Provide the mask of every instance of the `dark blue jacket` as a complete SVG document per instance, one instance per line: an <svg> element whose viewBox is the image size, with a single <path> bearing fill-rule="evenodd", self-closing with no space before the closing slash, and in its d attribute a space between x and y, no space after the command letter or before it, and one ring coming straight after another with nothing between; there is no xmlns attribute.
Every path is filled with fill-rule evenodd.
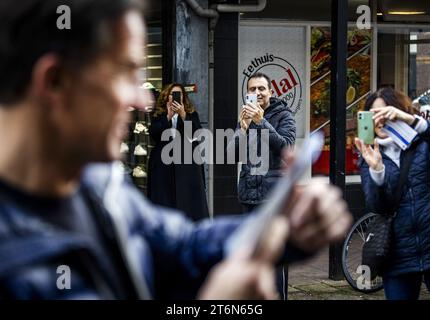
<svg viewBox="0 0 430 320"><path fill-rule="evenodd" d="M249 129L256 129L259 134L256 141L249 137L247 149L257 148L257 155L263 157L268 164L268 168L267 172L262 171L260 175L253 173L253 169L262 165L253 163L248 155L247 162L242 163L239 180L238 193L239 202L246 204L260 204L265 200L269 192L281 176L281 153L283 149L294 145L296 137L296 127L295 120L290 110L284 101L276 98L271 98L269 107L265 110L263 119L259 125L251 122ZM237 138L240 134L240 125L238 125L235 135L228 145L230 149L234 144L237 160L239 153L239 143ZM261 139L260 132L265 128L268 132L268 143ZM268 150L268 154L261 153L263 143L266 143Z"/></svg>
<svg viewBox="0 0 430 320"><path fill-rule="evenodd" d="M404 186L400 204L393 225L393 238L391 252L386 271L386 275L395 275L430 270L430 146L430 124L427 130L417 137L414 154L407 180ZM370 211L378 213L387 213L392 212L395 193L399 178L400 170L394 162L382 152L383 162L385 166L385 179L383 185L378 187L370 177L369 168L364 160L360 159L359 164L361 168L361 178L367 206ZM400 166L404 158L404 152L401 152Z"/></svg>
<svg viewBox="0 0 430 320"><path fill-rule="evenodd" d="M125 296L103 294L102 279L114 289L113 279L109 276L110 266L103 256L83 236L73 235L46 224L28 210L24 212L22 208L0 197L0 298L25 299L147 298L188 299L194 297L198 289L211 267L223 258L223 243L243 220L252 218L232 217L193 224L179 212L155 206L149 203L134 186L124 181L122 172L109 165L90 165L85 173L80 187L89 195L93 208L93 212L101 222L100 227L106 235L112 252L120 252L120 270L127 292ZM70 290L59 290L56 285L59 275L56 271L59 264L71 265L73 282ZM291 248L291 259L304 257L300 251Z"/></svg>

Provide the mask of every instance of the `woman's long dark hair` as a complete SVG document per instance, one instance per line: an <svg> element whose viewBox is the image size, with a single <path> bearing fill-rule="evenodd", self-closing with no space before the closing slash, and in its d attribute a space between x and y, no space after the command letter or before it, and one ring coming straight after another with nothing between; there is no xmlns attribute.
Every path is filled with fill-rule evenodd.
<svg viewBox="0 0 430 320"><path fill-rule="evenodd" d="M418 114L418 110L414 109L411 99L405 95L405 94L390 87L383 87L378 90L370 95L367 99L364 107L366 111L370 110L376 99L380 98L383 99L387 106L392 106L410 114Z"/></svg>
<svg viewBox="0 0 430 320"><path fill-rule="evenodd" d="M171 94L173 88L176 87L180 87L182 92L182 99L186 113L192 113L196 110L195 109L190 100L187 94L183 85L181 84L175 83L171 83L173 84L166 85L162 91L161 92L157 100L156 107L154 115L156 117L164 113L167 113L167 103L169 99L169 95Z"/></svg>

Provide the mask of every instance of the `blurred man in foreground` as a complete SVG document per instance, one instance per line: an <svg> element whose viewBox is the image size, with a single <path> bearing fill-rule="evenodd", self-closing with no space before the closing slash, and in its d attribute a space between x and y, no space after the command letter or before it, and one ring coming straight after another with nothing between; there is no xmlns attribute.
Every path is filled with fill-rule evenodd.
<svg viewBox="0 0 430 320"><path fill-rule="evenodd" d="M176 212L151 205L131 184L122 181L122 173L112 161L120 159L120 143L126 134L128 118L127 108L131 106L143 108L148 98L138 87L137 73L144 57L145 31L140 2L131 0L24 0L17 3L11 0L1 0L0 5L0 225L0 298L25 299L106 299L193 298L197 296L205 299L276 298L271 276L274 263L282 255L290 261L311 254L323 246L342 237L350 222L350 216L339 192L321 183L313 184L296 194L296 198L272 226L272 237L264 241L264 253L252 259L244 252L225 260L214 269L204 284L208 272L223 259L223 244L244 218L215 219L194 225ZM71 29L57 29L57 9L62 4L71 8ZM289 234L289 240L285 253L283 247Z"/></svg>

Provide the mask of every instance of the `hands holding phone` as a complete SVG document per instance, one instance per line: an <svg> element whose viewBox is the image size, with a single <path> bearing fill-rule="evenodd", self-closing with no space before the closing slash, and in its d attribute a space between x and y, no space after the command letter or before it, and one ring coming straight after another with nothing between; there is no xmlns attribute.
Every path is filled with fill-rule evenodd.
<svg viewBox="0 0 430 320"><path fill-rule="evenodd" d="M386 120L397 121L397 120L405 122L410 125L412 125L415 119L416 118L412 115L392 106L386 106L388 107L384 107L372 108L371 110L374 114L373 118L376 124L380 122L381 121L385 122Z"/></svg>
<svg viewBox="0 0 430 320"><path fill-rule="evenodd" d="M239 116L239 122L242 130L245 132L247 131L252 120L252 119L248 117L244 108L242 108L242 109Z"/></svg>
<svg viewBox="0 0 430 320"><path fill-rule="evenodd" d="M260 106L257 101L257 95L255 94L248 94L246 97L246 105L243 105L239 117L239 121L242 129L245 131L249 128L251 121L253 121L257 124L260 124L261 120L262 120L264 115L264 111Z"/></svg>
<svg viewBox="0 0 430 320"><path fill-rule="evenodd" d="M183 104L181 103L176 102L178 101L173 101L171 106L174 113L176 113L184 120L185 120L186 114L186 112Z"/></svg>
<svg viewBox="0 0 430 320"><path fill-rule="evenodd" d="M167 120L170 121L173 117L175 113L173 110L172 105L172 98L173 97L169 96L169 99L166 106L167 110Z"/></svg>
<svg viewBox="0 0 430 320"><path fill-rule="evenodd" d="M380 138L384 139L387 136L381 135L381 131L386 124L386 121L400 121L412 125L415 120L414 116L395 107L391 106L379 106L377 107L372 107L370 111L358 112L358 138L355 138L355 145L370 168L375 171L381 171L383 168L383 163L382 158L377 140L373 138L375 131Z"/></svg>
<svg viewBox="0 0 430 320"><path fill-rule="evenodd" d="M369 166L371 168L375 171L381 171L383 168L382 156L380 152L379 145L375 139L374 143L374 147L372 149L372 145L366 144L360 139L355 137L355 145L359 151L363 158Z"/></svg>
<svg viewBox="0 0 430 320"><path fill-rule="evenodd" d="M169 96L169 99L167 103L167 118L169 122L175 114L177 114L184 120L185 120L186 114L185 108L182 102L181 101L181 96L176 94L181 92L172 92L172 95Z"/></svg>
<svg viewBox="0 0 430 320"><path fill-rule="evenodd" d="M252 120L253 121L257 124L261 124L260 123L262 120L264 115L264 111L260 106L257 102L257 104L248 103L242 107L242 110L247 118Z"/></svg>

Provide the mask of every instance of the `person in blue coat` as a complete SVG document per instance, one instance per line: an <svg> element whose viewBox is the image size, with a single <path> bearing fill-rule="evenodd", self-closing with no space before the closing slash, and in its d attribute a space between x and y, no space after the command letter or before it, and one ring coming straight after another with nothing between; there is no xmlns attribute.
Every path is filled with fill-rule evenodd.
<svg viewBox="0 0 430 320"><path fill-rule="evenodd" d="M207 299L269 298L274 296L272 273L275 263L282 258L292 260L305 257L344 235L351 221L345 202L334 187L313 183L298 192L292 207L281 208L275 228L284 225L280 232L269 231L270 237L263 237L261 256L242 255L235 252L227 256L224 250L226 242L239 226L256 216L222 218L193 223L180 212L153 205L128 181L124 180L124 175L118 162L121 156L120 145L127 133L130 106L144 109L149 101L149 93L140 89L139 71L143 62L146 35L140 0L28 0L24 1L2 0L0 6L0 299L189 299L197 297ZM61 5L69 6L73 22L71 30L57 29L57 8Z"/></svg>
<svg viewBox="0 0 430 320"><path fill-rule="evenodd" d="M362 140L356 138L355 143L361 154L359 162L362 184L368 209L376 213L389 213L393 211L394 195L399 179L400 170L405 153L382 129L386 120L397 121L402 121L413 127L418 134L413 143L414 153L406 182L403 188L401 199L393 224L393 235L390 253L383 276L384 287L386 298L390 300L401 299L418 299L423 278L426 285L430 291L430 144L430 128L428 122L416 113L409 98L402 93L386 86L368 97L364 109L374 112L374 117L376 139L373 146L364 144Z"/></svg>

